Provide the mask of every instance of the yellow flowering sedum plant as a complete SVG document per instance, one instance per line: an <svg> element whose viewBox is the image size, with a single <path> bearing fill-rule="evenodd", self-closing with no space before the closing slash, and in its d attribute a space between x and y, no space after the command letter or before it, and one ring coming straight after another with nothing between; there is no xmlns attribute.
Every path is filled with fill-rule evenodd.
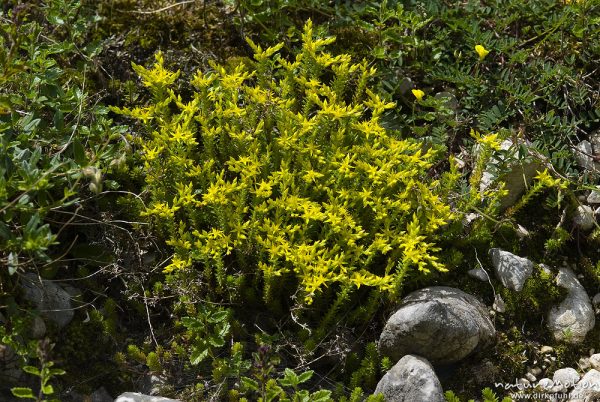
<svg viewBox="0 0 600 402"><path fill-rule="evenodd" d="M145 107L113 109L141 121L148 128L148 136L140 139L140 151L145 173L145 191L150 199L143 214L166 233L174 253L165 273L201 268L220 287L225 286L227 275L261 273L267 298L275 281L292 276L297 279L299 294L307 304L326 287L358 288L365 286L393 292L397 290L407 269L446 271L434 254L438 251L433 242L436 230L454 217L445 202L441 182L430 178L429 171L436 157L434 149L425 149L421 143L401 138L381 126L382 113L395 106L368 89L368 81L376 72L364 62L355 64L347 54L334 56L323 49L335 39L315 37L310 20L304 27L302 48L292 61L277 55L283 44L265 49L247 40L254 51L254 69L250 72L243 63L231 71L213 63L209 72L198 71L190 82L195 89L190 99L185 99L171 88L180 73L166 70L160 52L152 69L134 65L135 70L153 95L153 102Z"/></svg>

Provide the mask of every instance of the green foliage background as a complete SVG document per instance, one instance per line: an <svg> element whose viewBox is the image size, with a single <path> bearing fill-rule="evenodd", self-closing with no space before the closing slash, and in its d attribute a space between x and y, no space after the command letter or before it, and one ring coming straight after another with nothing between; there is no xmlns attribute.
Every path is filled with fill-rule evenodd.
<svg viewBox="0 0 600 402"><path fill-rule="evenodd" d="M374 342L389 313L408 291L434 284L457 286L491 303L500 286L477 283L465 275L469 268L490 263L482 257L494 245L555 267L564 260L577 264L589 294L599 291L597 231L579 233L569 224L579 198L598 178L577 166L573 148L600 128L600 84L595 66L600 58L600 4L599 0L522 2L510 0L479 2L243 0L182 2L117 0L87 1L65 0L31 1L8 0L0 3L0 301L2 348L9 346L25 373L19 383L9 383L21 397L69 399L68 388L87 395L102 384L113 394L132 389L141 377L154 373L167 379L160 393L186 400L362 401L368 398L380 377L395 363L379 355ZM522 295L503 293L509 310L496 318L499 342L488 355L499 367L496 380L510 382L525 369L519 356L552 339L539 323L549 306L564 297L550 278L538 271ZM74 320L62 335L50 324L44 339L32 339L31 324L41 313L26 302L18 289L25 272L61 282L73 281L80 290ZM501 213L502 182L496 182L482 194L478 184L486 169L501 177L512 165L534 160L546 166L513 208ZM477 397L491 382L461 381L470 376L468 362L443 382L449 401ZM579 349L557 344L559 363L574 363ZM514 154L498 148L505 139L524 145ZM464 225L463 218L474 212L482 217ZM485 389L484 400L497 400L491 389ZM490 52L482 58L474 49L481 45ZM85 359L94 360L89 370L78 366ZM536 332L518 331L527 324Z"/></svg>

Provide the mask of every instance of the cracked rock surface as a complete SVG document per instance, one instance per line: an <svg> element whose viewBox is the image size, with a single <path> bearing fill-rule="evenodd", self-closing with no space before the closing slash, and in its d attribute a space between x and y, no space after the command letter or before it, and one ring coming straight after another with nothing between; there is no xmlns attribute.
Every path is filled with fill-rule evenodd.
<svg viewBox="0 0 600 402"><path fill-rule="evenodd" d="M595 317L594 310L585 289L584 289L571 269L562 266L559 270L556 281L558 285L568 290L568 296L558 305L553 307L548 314L548 327L552 332L556 340L562 340L571 343L582 343L586 335L595 326Z"/></svg>
<svg viewBox="0 0 600 402"><path fill-rule="evenodd" d="M495 335L495 330L486 307L475 297L455 288L447 287L429 287L421 289L410 294L405 298L399 308L390 318L383 329L379 342L380 351L394 360L398 360L408 354L415 354L424 357L434 364L445 364L459 361L478 349L484 348L493 342Z"/></svg>
<svg viewBox="0 0 600 402"><path fill-rule="evenodd" d="M377 385L375 394L382 393L386 401L395 402L409 402L418 401L441 402L445 401L443 390L439 380L430 363L425 359L421 357L412 355L406 355L393 367L384 375Z"/></svg>

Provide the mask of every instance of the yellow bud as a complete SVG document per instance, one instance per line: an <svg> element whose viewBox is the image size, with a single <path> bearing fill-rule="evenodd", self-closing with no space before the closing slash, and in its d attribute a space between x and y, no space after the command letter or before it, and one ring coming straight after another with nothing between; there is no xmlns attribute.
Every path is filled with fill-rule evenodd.
<svg viewBox="0 0 600 402"><path fill-rule="evenodd" d="M475 50L479 56L480 60L483 60L489 53L489 51L485 49L482 45L476 45L475 48Z"/></svg>
<svg viewBox="0 0 600 402"><path fill-rule="evenodd" d="M414 89L413 88L412 93L418 101L421 101L425 94L424 91L423 91L419 89Z"/></svg>

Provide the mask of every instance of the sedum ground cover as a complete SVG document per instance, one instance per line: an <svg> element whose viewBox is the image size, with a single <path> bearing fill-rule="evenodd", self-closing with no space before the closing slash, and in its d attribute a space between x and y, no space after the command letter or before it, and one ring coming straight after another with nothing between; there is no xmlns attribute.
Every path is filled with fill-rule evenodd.
<svg viewBox="0 0 600 402"><path fill-rule="evenodd" d="M590 347L598 347L598 331L591 333L583 345L556 343L542 324L548 307L563 296L550 278L537 277L517 296L475 281L466 272L486 261L487 250L495 246L555 267L565 261L576 264L589 295L600 291L597 226L586 232L571 225L580 196L597 184L597 173L578 164L575 146L600 129L600 1L4 1L0 3L0 313L3 350L12 349L21 379L12 383L8 375L0 398L13 394L36 400L72 400L72 394L88 395L103 385L113 395L137 389L150 374L163 378L161 394L187 401L361 401L378 399L370 395L381 377L396 362L379 355L375 343L388 315L409 292L429 285L457 286L491 304L496 291L505 297L507 312L496 317L497 345L475 360L489 359L495 367L493 379L473 377L474 361L466 361L442 381L454 398L480 398L483 390L494 382L512 382L527 371L522 355L551 343L558 352L556 366L573 364ZM74 319L64 329L48 323L42 338L32 332L41 312L23 297L22 283L28 273L75 287ZM507 189L502 178L512 164L535 161L541 166L530 185L507 210L502 201ZM508 140L521 145L517 153L506 152L501 142ZM479 185L486 173L493 183L484 189ZM481 217L468 225L464 219L476 213ZM491 390L484 390L483 399L494 400Z"/></svg>

